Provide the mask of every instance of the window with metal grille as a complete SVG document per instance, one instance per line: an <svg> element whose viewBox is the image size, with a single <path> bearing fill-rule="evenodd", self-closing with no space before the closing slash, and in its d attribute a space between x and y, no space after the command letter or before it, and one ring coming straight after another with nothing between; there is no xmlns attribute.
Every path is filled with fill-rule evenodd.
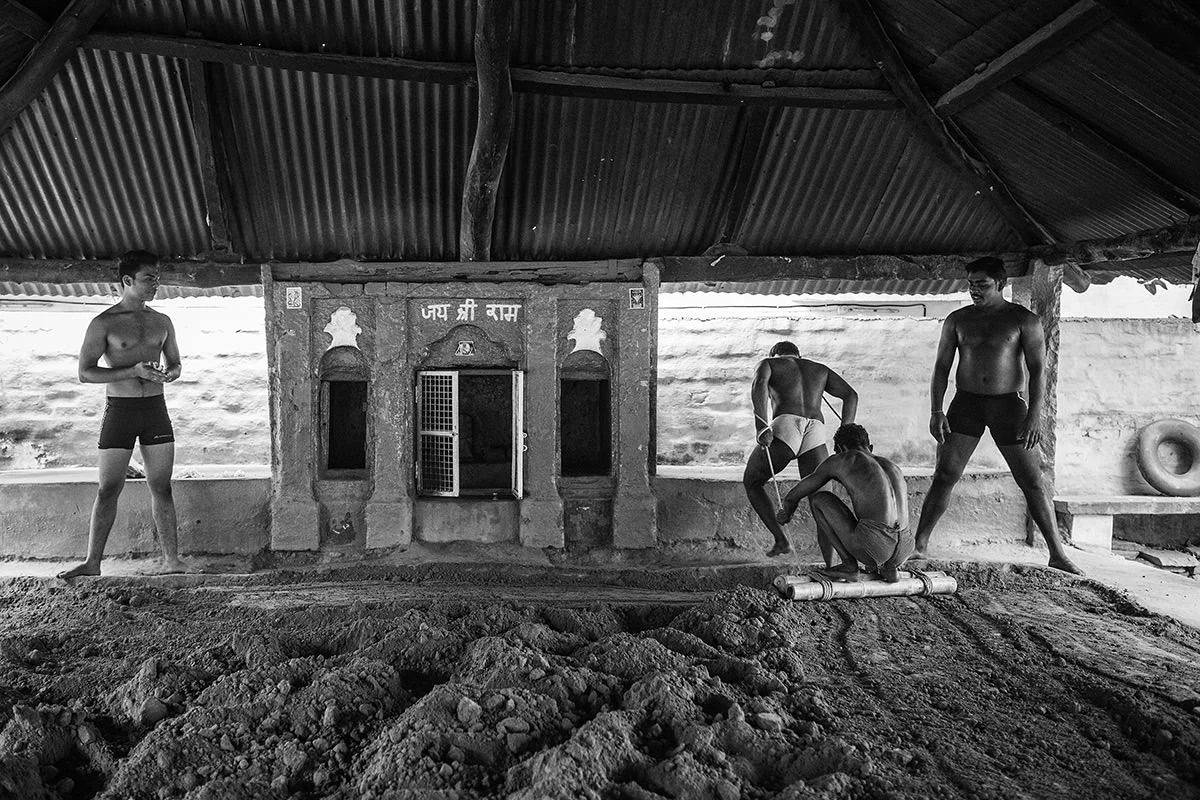
<svg viewBox="0 0 1200 800"><path fill-rule="evenodd" d="M440 370L419 372L417 383L417 480L419 494L452 497L464 496L521 497L523 489L523 372L515 370Z"/></svg>

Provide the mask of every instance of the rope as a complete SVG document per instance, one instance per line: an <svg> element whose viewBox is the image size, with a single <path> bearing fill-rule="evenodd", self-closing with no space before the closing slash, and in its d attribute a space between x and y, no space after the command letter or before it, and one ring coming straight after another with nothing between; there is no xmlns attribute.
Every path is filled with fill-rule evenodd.
<svg viewBox="0 0 1200 800"><path fill-rule="evenodd" d="M833 599L834 591L834 586L833 582L821 574L814 572L809 575L811 580L821 586L822 591L821 600L829 600Z"/></svg>
<svg viewBox="0 0 1200 800"><path fill-rule="evenodd" d="M783 504L781 495L776 477L776 471L774 467L769 447L761 443L759 446L764 450L768 461L769 468L772 474L770 480L776 494L778 507L781 511L783 508ZM762 421L770 429L770 424L760 416L755 414L756 419Z"/></svg>
<svg viewBox="0 0 1200 800"><path fill-rule="evenodd" d="M934 586L932 578L922 570L911 566L908 571L922 583L922 596L934 594Z"/></svg>

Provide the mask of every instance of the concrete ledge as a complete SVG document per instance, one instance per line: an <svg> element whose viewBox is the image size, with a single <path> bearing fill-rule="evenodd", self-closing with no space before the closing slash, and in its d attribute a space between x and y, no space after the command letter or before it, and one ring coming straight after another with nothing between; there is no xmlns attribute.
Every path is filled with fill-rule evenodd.
<svg viewBox="0 0 1200 800"><path fill-rule="evenodd" d="M90 514L97 492L97 470L92 468L19 471L0 473L0 557L69 559L85 557ZM214 553L250 555L262 551L268 543L270 481L266 467L204 467L176 467L177 474L210 475L242 473L256 477L181 477L172 481L178 523L181 554ZM157 554L159 547L155 537L148 487L143 479L129 479L124 488L105 554Z"/></svg>
<svg viewBox="0 0 1200 800"><path fill-rule="evenodd" d="M770 536L749 505L741 481L743 468L739 466L722 467L660 466L651 483L658 500L659 546L685 545L712 548L742 548L761 552L770 545ZM988 470L966 473L957 486L946 513L931 539L934 552L944 552L957 546L1001 541L1024 542L1026 506L1023 495L1007 471ZM792 522L785 528L801 560L820 561L820 553L815 540L815 528L807 503L802 503ZM910 526L915 526L932 478L932 468L903 467L909 491ZM780 491L784 493L799 480L793 468L780 476ZM767 492L774 502L774 492L768 484ZM840 487L831 490L846 498Z"/></svg>
<svg viewBox="0 0 1200 800"><path fill-rule="evenodd" d="M1121 532L1114 523L1115 516L1146 516L1160 518L1164 516L1200 515L1200 497L1173 497L1153 495L1068 495L1054 498L1054 505L1060 528L1078 548L1100 553L1111 553L1114 536ZM1162 536L1153 531L1141 531L1140 535L1129 540L1161 546L1170 546L1179 542L1161 541ZM1184 532L1183 539L1191 538Z"/></svg>

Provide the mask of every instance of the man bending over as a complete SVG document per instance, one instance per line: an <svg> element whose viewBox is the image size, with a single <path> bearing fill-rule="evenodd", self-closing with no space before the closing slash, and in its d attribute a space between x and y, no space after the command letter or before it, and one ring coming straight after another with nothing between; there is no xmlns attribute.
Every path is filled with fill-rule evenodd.
<svg viewBox="0 0 1200 800"><path fill-rule="evenodd" d="M777 520L782 524L789 522L801 500L810 496L819 541L823 551L830 546L842 558L839 565L818 572L828 578L856 581L861 572L876 573L888 583L899 580L898 569L913 551L914 539L908 527L908 509L906 484L900 469L889 460L874 455L867 431L858 424L843 424L834 435L835 455L822 462L813 473L788 492ZM853 507L852 511L832 492L818 490L831 480L839 483L848 491Z"/></svg>
<svg viewBox="0 0 1200 800"><path fill-rule="evenodd" d="M766 555L775 556L791 552L791 546L776 519L775 511L765 489L766 482L796 459L801 477L808 475L828 456L822 410L822 398L826 392L842 400L842 422L854 422L859 396L844 379L825 365L801 357L795 344L785 341L774 345L767 358L758 363L752 385L752 399L759 447L755 448L747 462L743 482L750 503L774 538L774 545ZM823 550L827 565L832 563L832 551Z"/></svg>

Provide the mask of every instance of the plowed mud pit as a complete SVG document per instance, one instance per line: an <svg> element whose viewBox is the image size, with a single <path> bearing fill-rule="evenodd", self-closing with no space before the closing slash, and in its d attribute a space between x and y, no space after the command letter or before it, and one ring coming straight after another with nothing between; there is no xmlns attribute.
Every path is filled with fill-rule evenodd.
<svg viewBox="0 0 1200 800"><path fill-rule="evenodd" d="M1200 635L1176 623L1146 613L1100 586L1035 570L976 568L959 573L960 593L950 597L789 603L764 590L741 588L701 597L697 602L581 603L542 589L544 602L499 601L494 590L434 588L419 596L387 581L352 588L275 579L265 584L169 589L93 580L71 587L26 578L0 585L3 676L0 685L0 795L6 798L492 798L1175 798L1200 796Z"/></svg>

